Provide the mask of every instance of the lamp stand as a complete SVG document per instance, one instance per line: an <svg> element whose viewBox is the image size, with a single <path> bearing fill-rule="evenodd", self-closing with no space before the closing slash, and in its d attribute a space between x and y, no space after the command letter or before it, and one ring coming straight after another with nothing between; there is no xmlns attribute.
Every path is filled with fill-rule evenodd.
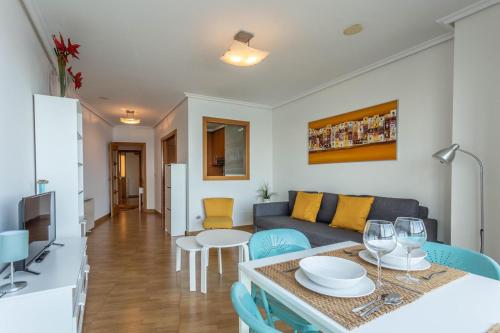
<svg viewBox="0 0 500 333"><path fill-rule="evenodd" d="M27 282L23 281L14 282L14 264L12 261L10 264L10 283L0 286L0 294L10 293L18 291L26 287L27 286Z"/></svg>
<svg viewBox="0 0 500 333"><path fill-rule="evenodd" d="M480 159L474 154L462 149L458 149L458 151L460 151L465 154L470 156L474 159L475 159L478 164L480 168L480 253L484 253L484 198L484 176L483 165Z"/></svg>

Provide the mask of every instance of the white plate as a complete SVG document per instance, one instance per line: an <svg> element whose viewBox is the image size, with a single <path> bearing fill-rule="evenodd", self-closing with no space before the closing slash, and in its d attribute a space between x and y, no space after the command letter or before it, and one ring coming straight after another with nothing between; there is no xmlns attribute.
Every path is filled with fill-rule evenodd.
<svg viewBox="0 0 500 333"><path fill-rule="evenodd" d="M382 262L389 265L394 266L405 266L406 268L407 262L407 250L398 244L395 250L388 254L382 257ZM412 266L418 265L422 260L424 260L427 254L424 250L420 249L416 249L411 252L410 260ZM373 254L369 253L373 258Z"/></svg>
<svg viewBox="0 0 500 333"><path fill-rule="evenodd" d="M431 263L426 260L423 260L418 263L414 265L411 265L411 271L421 271L429 269L431 267ZM377 260L370 254L368 250L364 250L359 252L359 257L364 260L374 265L377 265ZM394 265L381 261L381 265L382 267L394 270L406 271L407 268L406 265Z"/></svg>
<svg viewBox="0 0 500 333"><path fill-rule="evenodd" d="M352 261L341 258L329 256L312 256L300 260L299 265L301 269L309 279L318 284L328 288L340 289L341 288L351 288L360 282L367 274L366 269L357 263Z"/></svg>
<svg viewBox="0 0 500 333"><path fill-rule="evenodd" d="M369 295L375 290L375 285L373 281L367 277L364 277L359 283L354 286L350 288L338 289L327 288L315 283L309 279L301 269L298 269L295 274L296 281L304 287L310 290L320 294L330 296L342 298L350 298L361 297Z"/></svg>

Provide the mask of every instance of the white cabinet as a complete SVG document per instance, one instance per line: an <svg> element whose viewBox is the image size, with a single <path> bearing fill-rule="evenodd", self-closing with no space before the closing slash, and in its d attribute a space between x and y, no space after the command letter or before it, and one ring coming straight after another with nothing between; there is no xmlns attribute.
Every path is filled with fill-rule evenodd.
<svg viewBox="0 0 500 333"><path fill-rule="evenodd" d="M186 164L170 164L165 166L165 231L167 232L172 236L181 236L185 235L187 218L186 203L187 199L186 182Z"/></svg>
<svg viewBox="0 0 500 333"><path fill-rule="evenodd" d="M0 332L37 333L81 333L85 308L89 273L90 267L87 262L86 247L86 237L78 237L74 238L57 238L58 242L64 244L64 246L53 245L49 248L50 252L42 263L31 263L30 269L41 273L37 276L26 272L16 272L15 277L16 281L27 281L27 287L15 293L7 294L0 298ZM0 280L4 281L1 275Z"/></svg>
<svg viewBox="0 0 500 333"><path fill-rule="evenodd" d="M36 180L45 179L49 182L46 186L46 191L56 191L56 228L57 237L76 237L85 235L84 214L83 145L83 122L79 101L75 99L41 95L34 95L34 102Z"/></svg>

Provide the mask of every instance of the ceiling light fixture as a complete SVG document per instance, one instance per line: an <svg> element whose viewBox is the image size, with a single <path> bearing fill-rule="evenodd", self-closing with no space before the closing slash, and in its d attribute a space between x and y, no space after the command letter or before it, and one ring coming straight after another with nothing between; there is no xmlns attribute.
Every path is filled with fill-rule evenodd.
<svg viewBox="0 0 500 333"><path fill-rule="evenodd" d="M125 110L127 115L126 117L120 117L120 120L122 123L134 125L138 124L142 121L140 119L136 119L134 113L136 112L132 110Z"/></svg>
<svg viewBox="0 0 500 333"><path fill-rule="evenodd" d="M360 24L354 24L344 29L343 33L347 36L351 36L359 33L363 30L363 26Z"/></svg>
<svg viewBox="0 0 500 333"><path fill-rule="evenodd" d="M251 33L243 31L239 31L234 37L233 41L229 48L220 59L224 62L232 65L244 67L256 65L268 56L269 52L264 51L260 50L250 47L249 41L255 36Z"/></svg>

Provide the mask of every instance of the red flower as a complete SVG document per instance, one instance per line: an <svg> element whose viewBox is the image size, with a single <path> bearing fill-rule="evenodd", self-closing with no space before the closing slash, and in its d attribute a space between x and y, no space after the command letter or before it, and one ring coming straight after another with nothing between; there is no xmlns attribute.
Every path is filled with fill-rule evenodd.
<svg viewBox="0 0 500 333"><path fill-rule="evenodd" d="M56 47L56 50L60 53L64 53L67 51L62 34L60 32L60 39L59 41L55 35L52 36L53 38L54 43Z"/></svg>
<svg viewBox="0 0 500 333"><path fill-rule="evenodd" d="M82 83L83 79L82 74L83 73L79 72L75 75L74 79L75 89L80 89L82 87Z"/></svg>
<svg viewBox="0 0 500 333"><path fill-rule="evenodd" d="M71 44L70 38L68 38L68 42L67 51L71 56L77 59L79 59L78 54L79 56L78 48L81 46L78 44Z"/></svg>
<svg viewBox="0 0 500 333"><path fill-rule="evenodd" d="M72 67L69 67L67 70L68 73L71 77L74 83L75 87L75 89L78 89L82 87L82 81L83 79L81 71L75 74L72 71Z"/></svg>

